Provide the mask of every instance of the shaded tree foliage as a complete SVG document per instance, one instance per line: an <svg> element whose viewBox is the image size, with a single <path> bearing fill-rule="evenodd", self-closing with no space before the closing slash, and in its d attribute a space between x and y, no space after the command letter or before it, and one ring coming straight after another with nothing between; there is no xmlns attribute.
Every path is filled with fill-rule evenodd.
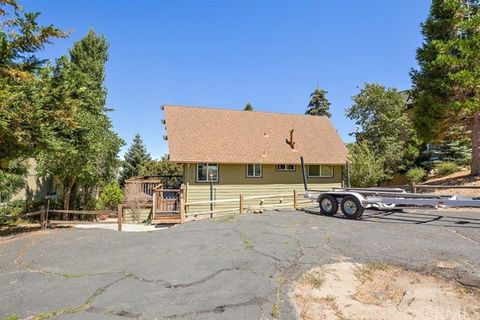
<svg viewBox="0 0 480 320"><path fill-rule="evenodd" d="M17 191L24 186L24 176L26 172L26 168L24 160L35 155L39 148L48 148L52 137L55 133L50 121L55 118L60 122L64 120L62 111L47 108L43 102L45 97L44 82L44 68L46 61L39 58L35 55L54 39L66 37L66 33L51 25L47 26L42 26L37 23L39 13L26 13L14 0L0 0L0 162L0 186L2 201L7 200Z"/></svg>
<svg viewBox="0 0 480 320"><path fill-rule="evenodd" d="M120 184L123 186L126 180L133 177L139 176L141 168L148 162L151 161L150 155L147 151L140 134L137 133L134 138L132 144L125 155L124 160L122 163L122 170L120 178Z"/></svg>
<svg viewBox="0 0 480 320"><path fill-rule="evenodd" d="M147 161L141 168L138 175L145 176L160 176L169 177L171 178L163 178L163 184L165 188L176 188L180 187L182 181L182 177L171 177L173 176L183 176L183 167L178 164L170 162L165 156L160 160L155 160Z"/></svg>
<svg viewBox="0 0 480 320"><path fill-rule="evenodd" d="M480 76L480 12L480 0L433 0L428 18L422 25L422 33L424 37L424 43L417 51L418 70L412 70L411 75L415 90L415 124L421 137L427 141L440 142L445 141L445 135L451 126L468 123L467 131L471 129L472 145L472 174L480 174Z"/></svg>
<svg viewBox="0 0 480 320"><path fill-rule="evenodd" d="M349 150L348 158L350 179L352 187L369 187L376 186L384 179L383 170L383 162L377 158L375 154L370 148L368 143L365 142L361 142L357 144L351 144L348 146Z"/></svg>
<svg viewBox="0 0 480 320"><path fill-rule="evenodd" d="M252 104L251 103L247 103L244 108L243 110L246 111L253 111L254 109Z"/></svg>
<svg viewBox="0 0 480 320"><path fill-rule="evenodd" d="M106 90L103 83L105 76L105 64L108 59L108 45L105 38L90 30L85 37L75 43L68 56L60 57L52 69L48 85L49 95L45 102L46 106L53 109L67 110L68 121L60 122L54 122L56 134L50 150L43 150L39 156L39 171L44 174L52 175L56 180L63 197L63 209L69 209L72 193L76 193L77 206L92 206L90 199L94 194L99 183L106 183L114 178L115 171L119 164L117 155L123 142L112 129L112 125L105 108Z"/></svg>
<svg viewBox="0 0 480 320"><path fill-rule="evenodd" d="M386 88L380 85L366 83L357 95L353 97L353 105L346 110L347 117L355 121L358 127L357 140L366 143L377 160L383 163L383 176L385 180L391 179L394 174L404 171L410 167L413 163L418 154L416 135L411 122L408 118L405 111L405 101L400 92L393 88Z"/></svg>
<svg viewBox="0 0 480 320"><path fill-rule="evenodd" d="M318 88L310 94L310 100L306 110L305 114L309 115L318 116L324 116L331 117L330 108L331 103L327 100L327 91Z"/></svg>

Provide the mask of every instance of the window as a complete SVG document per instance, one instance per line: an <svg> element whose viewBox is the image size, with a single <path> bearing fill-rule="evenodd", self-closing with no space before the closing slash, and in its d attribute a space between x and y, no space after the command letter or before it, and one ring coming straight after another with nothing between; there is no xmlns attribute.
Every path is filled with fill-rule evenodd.
<svg viewBox="0 0 480 320"><path fill-rule="evenodd" d="M204 163L200 163L198 164L197 165L197 182L207 182L211 181L214 182L218 182L218 164Z"/></svg>
<svg viewBox="0 0 480 320"><path fill-rule="evenodd" d="M295 165L291 164L279 164L276 166L276 170L279 171L295 171Z"/></svg>
<svg viewBox="0 0 480 320"><path fill-rule="evenodd" d="M333 166L331 165L309 165L308 168L308 176L311 177L333 177Z"/></svg>
<svg viewBox="0 0 480 320"><path fill-rule="evenodd" d="M261 164L248 164L247 167L247 177L261 177L262 175L262 168Z"/></svg>

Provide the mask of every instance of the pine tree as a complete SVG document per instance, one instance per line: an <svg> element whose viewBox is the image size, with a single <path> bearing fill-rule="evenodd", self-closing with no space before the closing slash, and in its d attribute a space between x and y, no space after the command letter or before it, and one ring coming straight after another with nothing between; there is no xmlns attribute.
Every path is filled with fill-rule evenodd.
<svg viewBox="0 0 480 320"><path fill-rule="evenodd" d="M324 116L331 117L329 110L331 104L328 100L326 96L327 95L327 91L318 88L310 94L310 101L307 107L305 114L316 116Z"/></svg>
<svg viewBox="0 0 480 320"><path fill-rule="evenodd" d="M122 168L123 168L120 179L120 184L123 186L126 180L139 175L141 169L147 162L151 161L150 155L147 151L140 134L137 133L134 138L132 144L125 155L125 158L122 164Z"/></svg>
<svg viewBox="0 0 480 320"><path fill-rule="evenodd" d="M473 176L480 174L480 79L478 75L480 71L480 0L433 0L430 15L422 26L422 33L424 37L424 45L417 50L417 59L420 69L410 72L415 88L414 98L415 124L420 134L426 141L439 142L445 141L445 135L452 126L467 123L472 133L472 158L471 167Z"/></svg>
<svg viewBox="0 0 480 320"><path fill-rule="evenodd" d="M108 57L108 41L91 29L84 38L74 43L69 55L61 57L52 71L49 79L48 88L44 103L50 110L63 110L68 120L66 124L62 121L52 121L56 133L51 140L51 148L41 150L38 156L39 164L38 169L39 173L48 174L55 178L63 197L64 209L68 209L78 200L78 207L88 207L94 194L94 188L99 184L108 183L113 177L119 163L117 155L123 142L112 129L112 125L105 106L106 94L106 89L104 85L105 67Z"/></svg>
<svg viewBox="0 0 480 320"><path fill-rule="evenodd" d="M246 111L253 111L253 105L251 103L247 103L244 108L243 110Z"/></svg>
<svg viewBox="0 0 480 320"><path fill-rule="evenodd" d="M63 121L64 110L51 110L44 105L42 97L44 86L43 78L44 74L46 59L38 58L37 54L56 38L65 38L67 34L52 25L44 26L40 25L38 21L39 13L27 13L15 0L0 0L0 192L1 202L9 200L11 196L25 185L24 180L26 172L25 159L35 156L38 151L49 147L50 139L55 133L52 124L52 120L59 122Z"/></svg>

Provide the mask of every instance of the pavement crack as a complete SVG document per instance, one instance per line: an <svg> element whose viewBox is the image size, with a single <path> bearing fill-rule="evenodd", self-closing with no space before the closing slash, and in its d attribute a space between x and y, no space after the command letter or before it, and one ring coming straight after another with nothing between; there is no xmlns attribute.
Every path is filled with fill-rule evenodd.
<svg viewBox="0 0 480 320"><path fill-rule="evenodd" d="M180 284L176 284L172 285L172 284L165 286L168 288L176 289L177 288L185 288L200 284L205 282L215 277L220 273L235 270L241 270L238 268L224 268L214 272L208 276L204 278L197 281L192 282L188 283Z"/></svg>
<svg viewBox="0 0 480 320"><path fill-rule="evenodd" d="M245 302L234 303L216 306L215 308L206 309L179 314L176 314L165 316L164 319L176 319L194 316L196 317L204 314L215 313L224 313L227 309L240 307L252 305L260 305L269 301L263 297L256 297L256 296Z"/></svg>
<svg viewBox="0 0 480 320"><path fill-rule="evenodd" d="M115 284L127 278L129 276L125 274L124 276L111 282L106 285L96 289L94 293L88 297L82 305L75 307L69 307L49 312L41 313L34 316L29 319L36 320L41 320L53 318L65 314L71 314L76 313L81 311L85 311L91 308L91 305L99 295L103 294L106 290Z"/></svg>
<svg viewBox="0 0 480 320"><path fill-rule="evenodd" d="M138 314L134 313L124 310L115 310L102 308L98 307L93 307L93 306L89 308L84 311L92 313L98 313L110 315L114 315L119 317L123 317L131 319L144 319L146 318L141 315L143 314Z"/></svg>

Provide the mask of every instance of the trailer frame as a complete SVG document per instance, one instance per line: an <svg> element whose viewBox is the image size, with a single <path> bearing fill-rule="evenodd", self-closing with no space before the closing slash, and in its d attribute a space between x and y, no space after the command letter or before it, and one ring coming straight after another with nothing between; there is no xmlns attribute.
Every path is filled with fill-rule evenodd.
<svg viewBox="0 0 480 320"><path fill-rule="evenodd" d="M421 194L415 193L410 193L403 189L399 188L384 188L380 187L368 188L352 188L348 187L336 188L329 190L309 190L305 174L303 174L305 192L304 197L318 202L322 214L329 216L336 214L340 208L345 217L352 219L360 219L365 209L370 208L374 208L382 210L401 210L407 208L432 208L436 209L440 207L448 208L451 207L469 207L480 208L480 197L470 197L454 195ZM305 172L303 157L301 157L302 172Z"/></svg>

